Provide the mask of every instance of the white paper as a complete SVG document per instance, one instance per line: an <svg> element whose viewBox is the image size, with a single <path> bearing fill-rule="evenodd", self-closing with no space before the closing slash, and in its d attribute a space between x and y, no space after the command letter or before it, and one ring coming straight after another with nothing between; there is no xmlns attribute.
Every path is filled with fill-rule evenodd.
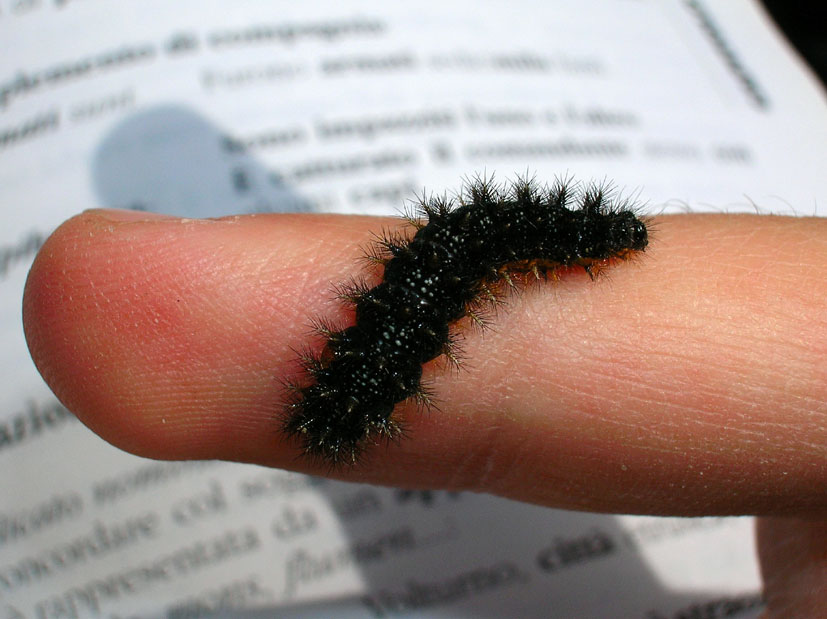
<svg viewBox="0 0 827 619"><path fill-rule="evenodd" d="M649 212L705 210L823 214L827 195L823 174L827 153L827 109L823 94L753 1L611 0L435 3L198 1L0 0L0 327L4 336L0 423L0 617L105 617L426 616L615 616L619 617L756 616L760 603L750 519L657 519L562 512L474 494L408 492L343 484L250 466L221 463L158 463L123 454L94 436L56 403L29 359L20 327L20 300L26 272L38 246L61 221L84 208L115 205L204 218L229 213L289 210L396 213L415 192L453 190L463 176L483 173L505 179L523 173L614 181L617 188L645 199Z"/></svg>

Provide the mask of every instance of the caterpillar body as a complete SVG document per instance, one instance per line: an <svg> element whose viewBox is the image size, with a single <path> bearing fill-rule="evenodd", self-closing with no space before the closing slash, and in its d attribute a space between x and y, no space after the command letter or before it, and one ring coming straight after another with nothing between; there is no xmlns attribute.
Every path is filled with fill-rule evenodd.
<svg viewBox="0 0 827 619"><path fill-rule="evenodd" d="M393 415L396 404L411 398L426 406L432 398L422 384L423 364L443 354L455 361L455 338L451 326L466 315L476 319L481 307L502 297L501 291L532 272L538 278L564 267L581 266L593 277L612 259L625 259L646 248L648 241L647 223L625 204L613 201L601 187L593 186L579 192L568 182L556 182L550 189L526 178L502 185L479 179L469 182L455 198L422 199L416 214L408 219L416 231L411 238L387 234L370 256L385 266L381 283L372 288L359 283L342 290L355 309L355 324L340 330L322 326L319 330L328 338L321 354L302 354L303 365L312 380L306 385L295 386L284 417L283 428L288 435L299 438L307 455L335 464L356 462L363 450L374 438L394 439L400 435L403 426Z"/></svg>

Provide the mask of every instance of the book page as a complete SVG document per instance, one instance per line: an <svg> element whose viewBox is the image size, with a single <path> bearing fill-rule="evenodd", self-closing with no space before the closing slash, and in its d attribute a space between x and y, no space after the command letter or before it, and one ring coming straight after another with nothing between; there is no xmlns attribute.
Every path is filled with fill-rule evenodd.
<svg viewBox="0 0 827 619"><path fill-rule="evenodd" d="M620 616L625 617L758 616L760 587L750 518L677 519L586 514L547 509L482 495L369 487L224 462L154 462L125 454L93 435L55 400L30 361L20 326L20 301L26 274L37 249L59 222L84 209L109 205L195 217L262 212L398 213L415 193L449 191L477 173L512 180L518 174L612 181L624 194L641 198L648 213L699 211L823 214L827 195L822 167L827 155L827 108L824 93L753 1L612 0L436 3L204 1L0 0L0 329L3 335L0 423L0 618L340 616Z"/></svg>

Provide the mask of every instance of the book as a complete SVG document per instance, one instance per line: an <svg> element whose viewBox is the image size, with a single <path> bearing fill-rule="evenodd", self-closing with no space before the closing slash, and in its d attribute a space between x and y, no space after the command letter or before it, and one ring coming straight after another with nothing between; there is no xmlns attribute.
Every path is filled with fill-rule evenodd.
<svg viewBox="0 0 827 619"><path fill-rule="evenodd" d="M304 6L285 2L221 1L0 0L0 323L4 336L0 423L0 617L74 617L457 616L621 616L626 617L757 616L762 602L750 518L662 518L565 512L475 494L376 488L227 462L154 462L126 454L93 435L53 397L30 360L20 325L20 301L28 266L45 239L60 222L85 208L119 207L197 217L266 212L398 213L415 193L453 190L461 178L484 172L504 179L528 172L540 178L610 179L622 191L645 198L647 213L715 211L823 215L827 196L823 172L827 151L826 95L755 1L601 0L497 3L460 0L450 3L317 2Z"/></svg>

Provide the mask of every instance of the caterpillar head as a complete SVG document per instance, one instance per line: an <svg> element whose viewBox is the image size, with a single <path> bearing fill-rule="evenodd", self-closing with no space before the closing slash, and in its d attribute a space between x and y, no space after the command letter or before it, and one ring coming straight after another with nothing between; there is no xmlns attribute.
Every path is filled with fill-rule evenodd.
<svg viewBox="0 0 827 619"><path fill-rule="evenodd" d="M648 243L648 231L645 220L639 218L631 211L623 211L613 215L612 218L616 220L612 224L610 232L610 236L615 243L618 249L624 249L628 251L644 251Z"/></svg>
<svg viewBox="0 0 827 619"><path fill-rule="evenodd" d="M648 244L648 231L645 221L640 219L631 211L618 211L597 214L591 213L586 215L578 233L578 255L579 259L600 260L612 257L622 257L637 251L643 251Z"/></svg>

